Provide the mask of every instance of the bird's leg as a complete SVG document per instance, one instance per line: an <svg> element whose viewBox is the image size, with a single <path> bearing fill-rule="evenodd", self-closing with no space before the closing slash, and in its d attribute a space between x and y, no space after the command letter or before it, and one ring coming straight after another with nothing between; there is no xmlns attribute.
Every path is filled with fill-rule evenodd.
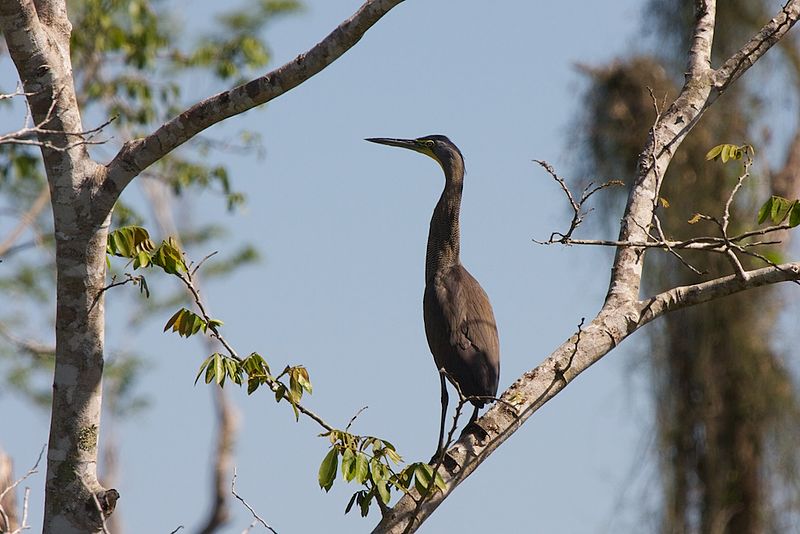
<svg viewBox="0 0 800 534"><path fill-rule="evenodd" d="M468 422L464 427L459 437L463 437L467 433L472 431L476 428L479 428L474 424L477 419L479 411L479 406L474 406L473 412Z"/></svg>
<svg viewBox="0 0 800 534"><path fill-rule="evenodd" d="M437 449L435 454L431 461L431 463L435 462L442 454L444 446L443 442L444 436L445 421L449 399L446 385L446 381L444 373L440 373L441 393L441 409L440 430L437 445Z"/></svg>

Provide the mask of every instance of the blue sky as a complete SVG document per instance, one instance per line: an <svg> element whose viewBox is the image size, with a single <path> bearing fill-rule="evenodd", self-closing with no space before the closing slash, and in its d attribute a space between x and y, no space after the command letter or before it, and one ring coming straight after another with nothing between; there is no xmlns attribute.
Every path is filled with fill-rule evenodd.
<svg viewBox="0 0 800 534"><path fill-rule="evenodd" d="M353 431L388 438L409 462L430 458L438 432L439 382L425 341L421 310L425 245L430 214L443 184L440 168L427 157L363 142L364 137L446 134L462 148L467 168L462 214L462 260L487 291L494 306L501 339L501 390L537 364L599 309L608 284L610 254L595 250L538 246L532 242L568 225L563 194L532 159L546 159L566 176L571 170L570 130L580 102L581 78L574 65L604 63L636 45L641 2L505 2L491 9L486 1L407 0L372 28L357 46L317 77L266 106L211 129L209 136L223 139L244 127L262 133L267 154L263 159L232 153L213 156L228 164L236 186L248 194L248 205L232 216L216 196L204 195L193 204L192 217L198 221L219 221L231 227L231 237L214 245L223 252L249 241L262 251L263 261L207 288L212 315L225 320L225 332L241 353L260 352L275 368L302 363L309 368L315 391L307 404L341 427L365 404ZM422 532L525 532L532 521L545 533L606 533L653 524L659 486L652 457L653 426L648 409L646 356L635 335L546 405L451 496L423 528ZM144 354L152 366L138 387L151 401L151 408L112 429L122 446L119 512L129 532L169 532L182 523L190 533L203 519L207 508L213 421L209 388L192 384L204 350L200 343L160 333L169 312L134 331L124 323L126 300L109 294L109 342ZM315 475L328 444L310 422L295 423L290 411L269 398L230 389L242 415L237 457L239 493L281 533L370 531L379 518L375 510L369 518L341 514L354 488L339 480L328 495L318 488ZM276 66L312 46L359 6L359 0L308 0L304 12L271 25L268 35ZM47 440L48 416L0 394L0 408L5 430L0 441L24 470ZM208 25L212 3L176 2L192 12L186 24ZM40 520L43 473L30 480L34 526ZM233 503L234 518L226 532L240 532L250 521L247 510ZM187 80L198 98L221 89L208 79ZM166 290L167 282L151 275L152 290ZM136 202L141 196L133 185L124 198Z"/></svg>

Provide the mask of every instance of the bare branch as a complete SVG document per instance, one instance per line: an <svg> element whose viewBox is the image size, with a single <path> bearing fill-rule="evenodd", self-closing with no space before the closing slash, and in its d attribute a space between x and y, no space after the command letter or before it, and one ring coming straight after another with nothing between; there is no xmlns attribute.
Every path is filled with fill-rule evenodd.
<svg viewBox="0 0 800 534"><path fill-rule="evenodd" d="M713 77L714 89L721 94L727 87L744 73L788 32L794 25L800 16L800 0L788 0L779 13L774 17L736 53L714 72Z"/></svg>
<svg viewBox="0 0 800 534"><path fill-rule="evenodd" d="M231 484L231 492L250 512L255 520L262 524L263 526L274 534L278 534L267 522L263 520L251 506L236 492L235 485L237 474L236 468L234 468L234 472Z"/></svg>
<svg viewBox="0 0 800 534"><path fill-rule="evenodd" d="M9 134L0 135L0 144L13 144L42 147L57 151L67 151L80 145L96 145L105 144L108 140L93 141L94 136L116 119L114 116L100 125L89 130L75 132L61 131L46 128L42 125L49 123L53 118L53 111L52 106L43 120L37 125L22 128ZM62 145L47 140L48 138L65 139ZM76 141L68 141L68 138L78 137Z"/></svg>
<svg viewBox="0 0 800 534"><path fill-rule="evenodd" d="M9 532L9 534L16 534L31 527L27 523L29 495L30 489L26 487L24 496L21 522L17 526L12 518L16 518L16 510L6 511L5 505L13 506L15 502L13 498L13 491L17 486L30 477L38 472L38 467L41 462L46 446L45 444L41 450L34 465L20 478L1 488L0 495L0 522L1 532ZM10 476L10 470L6 474ZM8 498L9 494L12 498Z"/></svg>
<svg viewBox="0 0 800 534"><path fill-rule="evenodd" d="M359 416L363 412L368 409L368 406L364 406L358 410L353 416L350 420L345 429L344 432L349 432L349 430L355 421Z"/></svg>
<svg viewBox="0 0 800 534"><path fill-rule="evenodd" d="M583 207L590 197L596 193L608 187L625 185L620 180L612 180L593 187L592 183L588 184L582 193L580 200L576 201L574 196L564 180L556 173L554 168L547 162L543 160L532 160L545 169L559 185L564 193L573 211L573 215L569 228L566 233L553 232L548 240L543 242L533 240L540 244L551 244L558 243L567 244L571 239L572 234L583 221L585 216L592 210L583 211Z"/></svg>

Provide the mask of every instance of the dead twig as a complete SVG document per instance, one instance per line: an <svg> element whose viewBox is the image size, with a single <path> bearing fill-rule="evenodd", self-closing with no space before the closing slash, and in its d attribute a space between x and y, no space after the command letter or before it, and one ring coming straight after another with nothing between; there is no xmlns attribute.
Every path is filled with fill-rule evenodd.
<svg viewBox="0 0 800 534"><path fill-rule="evenodd" d="M264 519L260 517L256 511L236 492L235 485L236 480L237 476L237 471L235 467L231 484L231 492L234 496L237 499L249 510L253 517L255 522L257 521L274 534L278 534ZM248 532L251 527L252 529L253 523L252 525L246 529L242 532Z"/></svg>

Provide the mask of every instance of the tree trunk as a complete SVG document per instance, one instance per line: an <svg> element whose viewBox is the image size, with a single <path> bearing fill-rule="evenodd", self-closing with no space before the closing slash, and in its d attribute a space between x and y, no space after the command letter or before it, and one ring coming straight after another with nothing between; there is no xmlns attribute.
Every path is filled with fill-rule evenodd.
<svg viewBox="0 0 800 534"><path fill-rule="evenodd" d="M90 207L85 200L69 194L70 202L58 202L66 196L53 191L56 236L57 288L56 339L56 358L50 438L49 442L44 525L44 532L62 534L99 531L104 524L99 509L107 513L113 510L118 495L116 490L105 490L98 482L96 473L97 447L101 413L104 330L104 306L102 293L105 282L105 254L109 215L99 227L91 226Z"/></svg>

